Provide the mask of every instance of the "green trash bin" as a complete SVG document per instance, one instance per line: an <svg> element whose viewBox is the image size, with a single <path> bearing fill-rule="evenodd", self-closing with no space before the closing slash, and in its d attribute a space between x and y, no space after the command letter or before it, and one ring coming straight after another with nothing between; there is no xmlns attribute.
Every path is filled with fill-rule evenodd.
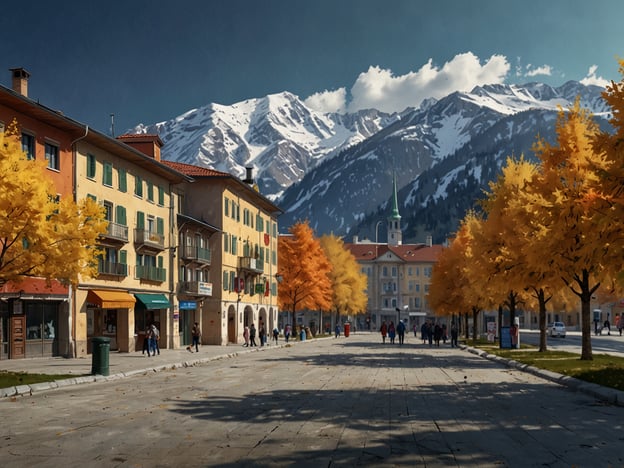
<svg viewBox="0 0 624 468"><path fill-rule="evenodd" d="M109 362L110 342L110 338L106 337L94 337L92 340L92 369L91 373L105 376L109 376Z"/></svg>

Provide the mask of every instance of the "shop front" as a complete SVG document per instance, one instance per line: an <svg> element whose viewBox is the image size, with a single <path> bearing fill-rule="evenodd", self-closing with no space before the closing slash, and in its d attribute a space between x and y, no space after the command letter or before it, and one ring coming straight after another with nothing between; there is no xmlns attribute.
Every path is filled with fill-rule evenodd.
<svg viewBox="0 0 624 468"><path fill-rule="evenodd" d="M136 303L134 314L135 333L137 338L135 344L135 351L142 351L145 338L145 332L148 326L155 324L160 333L159 347L163 348L167 348L168 339L169 333L167 325L168 310L172 305L164 294L159 294L135 293Z"/></svg>
<svg viewBox="0 0 624 468"><path fill-rule="evenodd" d="M179 301L179 340L181 346L186 346L192 343L191 329L195 321L199 322L197 315L196 317L197 301ZM175 321L175 314L174 319Z"/></svg>
<svg viewBox="0 0 624 468"><path fill-rule="evenodd" d="M134 338L129 321L129 311L135 307L135 298L126 291L118 290L98 290L90 289L87 295L87 326L88 352L92 353L92 338L97 337L105 337L110 338L110 351L129 351L129 347Z"/></svg>

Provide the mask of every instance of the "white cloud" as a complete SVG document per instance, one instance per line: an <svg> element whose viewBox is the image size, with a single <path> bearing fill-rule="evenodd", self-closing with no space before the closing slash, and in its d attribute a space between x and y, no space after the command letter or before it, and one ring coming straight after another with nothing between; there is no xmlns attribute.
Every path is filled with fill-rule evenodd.
<svg viewBox="0 0 624 468"><path fill-rule="evenodd" d="M530 64L526 66L526 71L524 76L529 77L533 77L538 75L542 75L551 76L553 71L552 67L549 65L544 65L535 68Z"/></svg>
<svg viewBox="0 0 624 468"><path fill-rule="evenodd" d="M600 76L596 76L596 72L599 66L595 65L592 65L589 69L586 77L580 80L580 83L587 85L594 85L598 86L605 87L611 83L607 80Z"/></svg>
<svg viewBox="0 0 624 468"><path fill-rule="evenodd" d="M432 97L440 98L456 91L468 91L479 85L503 83L510 69L510 65L505 57L500 55L493 55L482 65L478 57L470 52L456 56L440 68L433 65L431 59L416 72L410 72L401 76L394 76L392 71L371 66L368 71L360 74L351 89L351 101L346 108L352 112L362 109L374 108L387 112L398 112L403 110L407 107L417 107L424 99Z"/></svg>
<svg viewBox="0 0 624 468"><path fill-rule="evenodd" d="M322 112L344 112L346 107L346 90L344 87L334 91L326 91L315 93L304 100L304 103L310 108Z"/></svg>

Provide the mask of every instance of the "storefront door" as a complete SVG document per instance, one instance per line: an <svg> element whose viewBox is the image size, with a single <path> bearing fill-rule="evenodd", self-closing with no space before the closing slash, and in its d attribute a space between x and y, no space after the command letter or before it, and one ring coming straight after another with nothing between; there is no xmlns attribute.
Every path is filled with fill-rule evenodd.
<svg viewBox="0 0 624 468"><path fill-rule="evenodd" d="M27 301L24 306L26 321L26 357L49 357L58 355L58 303L45 301Z"/></svg>

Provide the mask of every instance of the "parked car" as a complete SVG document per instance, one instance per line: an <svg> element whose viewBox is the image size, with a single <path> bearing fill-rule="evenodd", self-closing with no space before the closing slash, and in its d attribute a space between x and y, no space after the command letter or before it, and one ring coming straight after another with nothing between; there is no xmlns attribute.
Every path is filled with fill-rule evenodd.
<svg viewBox="0 0 624 468"><path fill-rule="evenodd" d="M548 325L548 327L547 332L549 336L554 337L556 336L559 337L565 338L566 334L566 328L564 323L562 322L554 322Z"/></svg>

